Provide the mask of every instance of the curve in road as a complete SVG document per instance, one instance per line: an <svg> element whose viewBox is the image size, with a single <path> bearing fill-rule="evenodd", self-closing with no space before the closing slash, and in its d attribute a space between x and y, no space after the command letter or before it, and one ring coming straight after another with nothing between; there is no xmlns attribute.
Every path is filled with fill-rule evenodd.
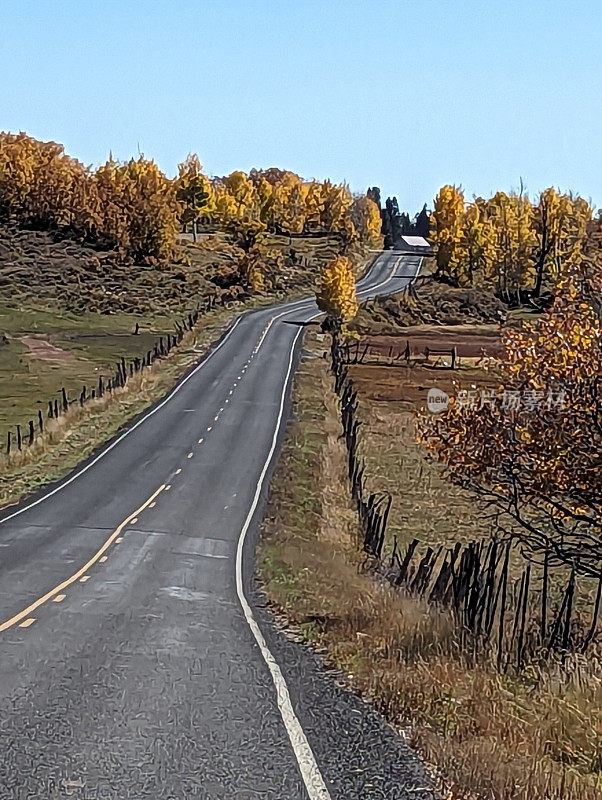
<svg viewBox="0 0 602 800"><path fill-rule="evenodd" d="M0 797L153 798L351 798L429 796L419 763L375 717L321 676L310 655L279 640L264 612L253 602L253 543L282 434L292 373L299 356L301 324L319 315L313 301L303 300L239 316L208 357L187 374L174 390L63 481L0 516L0 613L2 640L0 671ZM420 258L384 252L357 286L361 298L402 290L419 270ZM362 752L372 736L383 753Z"/></svg>

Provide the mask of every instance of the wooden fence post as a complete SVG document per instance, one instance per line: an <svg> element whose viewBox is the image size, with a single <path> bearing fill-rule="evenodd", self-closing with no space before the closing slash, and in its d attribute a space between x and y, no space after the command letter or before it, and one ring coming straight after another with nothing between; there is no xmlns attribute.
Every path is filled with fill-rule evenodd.
<svg viewBox="0 0 602 800"><path fill-rule="evenodd" d="M601 570L599 577L597 590L593 613L591 626L582 646L582 652L585 652L588 646L594 637L596 630L602 596L602 572Z"/></svg>

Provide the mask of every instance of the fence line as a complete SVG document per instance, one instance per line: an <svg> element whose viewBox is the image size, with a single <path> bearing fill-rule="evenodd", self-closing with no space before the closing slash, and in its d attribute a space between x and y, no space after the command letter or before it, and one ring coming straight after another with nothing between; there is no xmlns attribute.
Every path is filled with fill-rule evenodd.
<svg viewBox="0 0 602 800"><path fill-rule="evenodd" d="M159 337L152 348L141 357L135 357L127 363L123 356L115 366L115 371L107 377L100 375L97 384L91 387L84 385L77 397L69 398L65 386L60 389L59 396L49 400L46 415L47 420L55 420L67 413L71 406L78 403L81 408L92 400L103 397L107 393L111 394L117 389L124 387L129 379L151 367L156 360L163 358L181 343L186 331L192 331L202 315L206 314L218 305L225 306L231 299L223 299L212 295L179 322L174 322L174 332L165 334ZM33 445L36 439L44 434L45 428L44 416L40 408L37 417L37 427L34 420L29 420L25 426L16 425L16 431L7 431L5 454L9 456L15 452L19 452ZM139 323L136 323L135 333L139 333Z"/></svg>
<svg viewBox="0 0 602 800"><path fill-rule="evenodd" d="M402 361L409 367L418 360L412 361L412 352L409 339L406 339L405 347L401 350L397 350L393 345L389 346L388 351L384 352L379 348L368 341L365 345L358 339L354 344L348 343L339 346L340 356L344 364L363 364L392 366ZM432 368L439 367L439 360L432 364L430 360L430 356L449 356L450 364L444 363L443 368L455 370L458 359L458 350L456 345L450 348L435 349L425 346L419 354L425 357L419 362ZM375 356L376 360L365 361L367 356Z"/></svg>
<svg viewBox="0 0 602 800"><path fill-rule="evenodd" d="M357 360L350 362L348 345L341 345L334 336L331 347L331 366L340 403L341 419L348 457L348 472L352 496L356 503L362 534L362 547L367 557L366 566L396 587L439 606L450 609L459 624L462 644L473 653L484 647L495 650L499 669L504 671L513 666L520 669L528 659L558 653L584 652L596 638L598 617L602 600L602 573L600 576L590 624L586 626L574 614L577 579L575 568L571 570L566 587L553 605L551 599L548 559L546 555L541 582L533 579L531 562L525 561L521 576L512 583L510 576L510 554L513 543L510 538L466 543L456 542L452 547L435 549L414 538L402 553L396 537L385 553L386 530L392 499L389 493L369 493L366 488L365 462L358 453L360 422L357 417L359 400L346 364L362 362L356 345Z"/></svg>

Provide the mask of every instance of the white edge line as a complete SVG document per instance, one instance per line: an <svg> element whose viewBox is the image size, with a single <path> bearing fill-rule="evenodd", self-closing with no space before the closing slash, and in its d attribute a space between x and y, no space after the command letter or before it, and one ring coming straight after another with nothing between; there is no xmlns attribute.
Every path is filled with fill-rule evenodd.
<svg viewBox="0 0 602 800"><path fill-rule="evenodd" d="M330 795L302 726L294 711L286 682L279 666L267 645L244 592L242 572L242 563L243 547L251 521L257 507L266 475L276 447L293 360L295 347L302 330L301 327L295 337L291 348L287 373L285 378L278 415L269 453L261 472L254 497L239 537L236 556L236 582L237 594L247 623L259 647L262 656L270 672L277 694L277 704L304 782L310 800L330 800Z"/></svg>
<svg viewBox="0 0 602 800"><path fill-rule="evenodd" d="M271 675L277 693L277 704L295 756L310 800L331 800L329 792L303 728L293 708L287 683L277 662L267 644L244 592L242 564L244 544L252 519L257 508L266 476L277 444L292 367L296 343L303 329L301 327L292 341L287 372L284 381L279 410L269 453L260 474L253 500L239 536L236 554L236 586L238 598L246 621L253 635ZM394 278L399 259L397 259L389 278L373 287L369 287L371 291L389 282ZM266 329L266 334L273 321L283 314L272 318ZM309 318L314 319L319 313Z"/></svg>

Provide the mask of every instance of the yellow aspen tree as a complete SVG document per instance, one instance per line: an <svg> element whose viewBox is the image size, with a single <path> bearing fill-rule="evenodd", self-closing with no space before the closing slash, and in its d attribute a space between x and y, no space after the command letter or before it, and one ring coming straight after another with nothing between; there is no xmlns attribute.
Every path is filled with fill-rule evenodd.
<svg viewBox="0 0 602 800"><path fill-rule="evenodd" d="M437 245L436 261L438 275L447 277L458 282L459 263L460 255L458 251L462 236L462 221L465 209L464 194L457 186L445 185L440 190L434 202L434 208L432 216L432 237Z"/></svg>
<svg viewBox="0 0 602 800"><path fill-rule="evenodd" d="M535 278L534 260L536 244L533 207L528 197L522 191L509 193L497 192L487 203L487 213L492 223L495 243L497 287L501 294L533 286Z"/></svg>
<svg viewBox="0 0 602 800"><path fill-rule="evenodd" d="M326 264L323 269L316 295L317 306L326 314L331 328L336 332L340 331L342 326L353 319L357 313L359 305L356 293L355 277L351 263L347 257L338 256Z"/></svg>
<svg viewBox="0 0 602 800"><path fill-rule="evenodd" d="M192 225L193 237L196 242L197 222L203 217L210 217L215 208L214 197L210 181L203 173L203 167L197 155L191 153L185 161L178 165L178 176L176 180L176 195L181 207L179 218L185 229L188 224Z"/></svg>
<svg viewBox="0 0 602 800"><path fill-rule="evenodd" d="M227 193L232 199L233 202L230 207L234 209L234 216L239 219L250 218L254 218L254 214L258 216L259 204L258 197L254 186L252 182L243 171L235 171L223 179L223 184Z"/></svg>
<svg viewBox="0 0 602 800"><path fill-rule="evenodd" d="M365 242L375 247L382 247L382 237L381 233L382 223L378 206L368 197L363 195L355 198L350 209L350 218L356 230L361 241Z"/></svg>
<svg viewBox="0 0 602 800"><path fill-rule="evenodd" d="M332 184L328 179L321 184L321 192L320 225L321 229L325 231L337 231L344 232L348 230L349 213L353 200L351 194L345 185Z"/></svg>
<svg viewBox="0 0 602 800"><path fill-rule="evenodd" d="M534 293L539 296L546 277L553 285L558 281L563 271L563 263L576 247L582 243L587 233L587 225L593 216L589 203L581 198L558 192L551 187L541 192L534 208L534 226L536 238L535 278Z"/></svg>
<svg viewBox="0 0 602 800"><path fill-rule="evenodd" d="M273 193L273 185L262 175L260 175L255 183L259 207L259 218L262 223L266 224L270 221L272 213L272 208L274 200Z"/></svg>
<svg viewBox="0 0 602 800"><path fill-rule="evenodd" d="M309 182L305 196L305 218L306 230L313 231L319 230L321 221L323 206L323 201L321 184L316 181Z"/></svg>

